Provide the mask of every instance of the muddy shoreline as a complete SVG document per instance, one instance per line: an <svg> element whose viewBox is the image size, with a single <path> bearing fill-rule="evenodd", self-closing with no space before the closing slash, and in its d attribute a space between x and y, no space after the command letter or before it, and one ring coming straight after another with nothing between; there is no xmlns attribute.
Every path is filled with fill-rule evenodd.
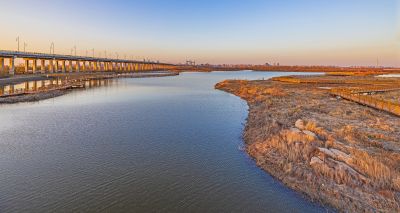
<svg viewBox="0 0 400 213"><path fill-rule="evenodd" d="M279 82L271 80L244 81L238 80L227 80L217 84L216 88L233 94L247 101L249 108L249 113L244 132L245 150L255 161L258 166L282 182L290 188L302 193L312 200L334 208L342 212L400 212L400 146L399 142L400 134L400 118L394 115L333 96L324 88L333 86L325 83L302 84Z"/></svg>
<svg viewBox="0 0 400 213"><path fill-rule="evenodd" d="M119 74L113 73L109 74L105 73L94 74L88 73L82 73L69 75L67 74L58 74L38 76L19 76L12 78L6 78L0 79L0 86L23 83L25 82L47 80L61 77L62 78L70 78L75 81L79 81L83 82L89 80L111 79L122 78L142 78L165 77L179 75L179 73L173 72L141 72L139 73L131 73ZM77 88L67 87L66 88L62 88L45 91L38 91L2 97L0 97L0 104L12 104L24 102L34 102L48 99L53 98L64 95L76 89L83 89L78 87Z"/></svg>

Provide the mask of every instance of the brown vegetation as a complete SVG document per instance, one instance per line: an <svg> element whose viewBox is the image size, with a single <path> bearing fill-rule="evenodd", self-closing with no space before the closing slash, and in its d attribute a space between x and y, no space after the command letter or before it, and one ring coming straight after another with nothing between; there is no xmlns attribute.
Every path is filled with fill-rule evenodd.
<svg viewBox="0 0 400 213"><path fill-rule="evenodd" d="M400 212L400 118L388 113L380 111L352 102L332 96L326 88L334 85L325 82L321 83L305 84L292 83L277 81L232 81L228 80L217 84L216 88L238 95L249 103L249 115L244 134L247 152L256 160L257 164L290 187L307 195L312 199L332 206L341 211L372 212ZM355 79L344 79L334 79L344 81ZM326 80L331 77L326 77L319 77ZM335 86L347 86L343 84Z"/></svg>
<svg viewBox="0 0 400 213"><path fill-rule="evenodd" d="M381 74L400 73L400 69L398 68L389 69L385 68L365 67L349 67L327 66L284 66L262 65L212 65L207 64L203 65L195 65L197 66L184 65L176 66L173 70L182 72L187 71L205 72L218 71L240 71L244 70L263 71L268 71L291 72L323 72L331 74L329 75L346 76L364 76Z"/></svg>

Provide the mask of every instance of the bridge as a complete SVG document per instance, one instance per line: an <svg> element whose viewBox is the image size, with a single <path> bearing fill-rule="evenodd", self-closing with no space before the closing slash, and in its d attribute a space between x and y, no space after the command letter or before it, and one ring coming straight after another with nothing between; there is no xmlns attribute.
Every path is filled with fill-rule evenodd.
<svg viewBox="0 0 400 213"><path fill-rule="evenodd" d="M53 54L49 54L30 52L10 51L0 50L0 75L7 75L12 76L17 74L16 70L15 61L17 59L24 59L24 70L17 72L20 74L34 74L57 73L66 73L81 72L94 71L105 72L110 71L123 72L146 71L166 70L177 66L173 64L146 61L128 60L105 58L88 57L68 55ZM6 66L7 61L8 65Z"/></svg>

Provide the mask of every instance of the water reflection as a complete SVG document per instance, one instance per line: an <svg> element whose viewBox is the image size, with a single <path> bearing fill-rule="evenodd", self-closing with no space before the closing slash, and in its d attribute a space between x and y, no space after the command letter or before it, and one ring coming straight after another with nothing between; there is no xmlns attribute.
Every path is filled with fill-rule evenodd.
<svg viewBox="0 0 400 213"><path fill-rule="evenodd" d="M5 97L14 95L18 95L30 93L60 89L84 88L89 88L103 86L108 86L115 80L111 79L79 79L57 78L52 79L33 81L29 81L16 84L11 84L0 86L0 97Z"/></svg>
<svg viewBox="0 0 400 213"><path fill-rule="evenodd" d="M321 212L325 210L309 202L296 193L288 189L261 170L254 163L239 147L243 145L241 136L248 109L246 103L237 97L214 89L215 83L227 79L259 79L288 74L289 73L233 72L217 72L213 73L187 73L177 76L163 78L121 79L113 81L86 81L85 86L97 88L89 90L74 91L66 95L32 104L0 105L0 212Z"/></svg>

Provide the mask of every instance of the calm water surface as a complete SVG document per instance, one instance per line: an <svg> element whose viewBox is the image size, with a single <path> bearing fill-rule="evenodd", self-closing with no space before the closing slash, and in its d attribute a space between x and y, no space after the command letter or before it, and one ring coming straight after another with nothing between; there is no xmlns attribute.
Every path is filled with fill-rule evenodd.
<svg viewBox="0 0 400 213"><path fill-rule="evenodd" d="M321 212L325 209L314 205L296 193L286 188L267 174L256 167L254 163L241 149L243 144L241 135L247 114L247 104L235 96L214 89L214 84L225 79L259 79L288 74L289 73L244 72L185 73L180 76L145 79L123 79L115 80L107 86L80 91L76 91L64 96L39 102L0 106L0 212Z"/></svg>

